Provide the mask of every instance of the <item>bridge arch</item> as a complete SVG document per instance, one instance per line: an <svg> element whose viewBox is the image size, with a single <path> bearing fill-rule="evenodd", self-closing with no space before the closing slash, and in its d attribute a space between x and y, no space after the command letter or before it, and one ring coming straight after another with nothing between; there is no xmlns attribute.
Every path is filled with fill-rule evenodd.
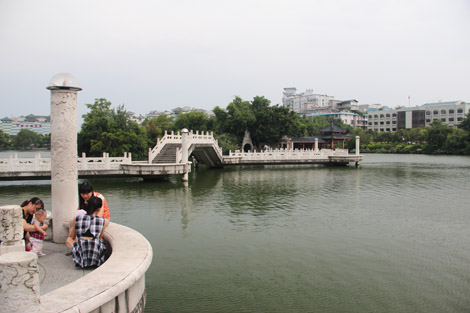
<svg viewBox="0 0 470 313"><path fill-rule="evenodd" d="M247 143L245 144L244 144L242 148L243 152L251 152L253 151L253 147L252 144L248 143Z"/></svg>

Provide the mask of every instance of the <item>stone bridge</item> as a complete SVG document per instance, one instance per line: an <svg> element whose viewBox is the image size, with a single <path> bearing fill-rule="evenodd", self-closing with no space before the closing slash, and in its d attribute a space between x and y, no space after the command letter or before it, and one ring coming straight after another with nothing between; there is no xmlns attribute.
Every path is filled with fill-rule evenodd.
<svg viewBox="0 0 470 313"><path fill-rule="evenodd" d="M189 131L187 153L188 157L192 155L199 163L205 164L210 167L222 167L224 163L223 159L222 150L218 145L218 141L214 138L213 133L205 132L197 132ZM182 136L179 132L175 134L173 131L169 134L165 131L164 136L158 140L156 145L153 149L149 149L148 158L149 164L174 163L182 163L183 155L183 143Z"/></svg>
<svg viewBox="0 0 470 313"><path fill-rule="evenodd" d="M314 149L274 149L250 152L230 151L228 155L223 155L217 141L214 137L213 133L184 130L183 133L165 132L164 136L158 139L156 145L148 153L148 161L132 161L131 153L125 153L123 157L109 157L109 153L103 153L103 157L88 157L84 154L76 159L79 178L104 177L126 177L130 176L141 177L145 179L154 179L176 174L183 174L183 180L187 180L187 174L192 170L188 159L192 156L199 163L205 164L212 168L235 165L276 164L307 164L346 165L350 163L358 164L362 159L362 155L359 155L359 137L356 137L356 153L351 155L346 149L319 149L317 143ZM33 158L18 158L17 155L12 155L8 158L0 158L0 180L51 179L51 158L43 158L39 153Z"/></svg>

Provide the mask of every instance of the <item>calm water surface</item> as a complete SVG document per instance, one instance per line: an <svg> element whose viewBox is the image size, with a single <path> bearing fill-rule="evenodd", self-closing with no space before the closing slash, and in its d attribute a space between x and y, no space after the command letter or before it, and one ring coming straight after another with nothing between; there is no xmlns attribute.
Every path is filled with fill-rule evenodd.
<svg viewBox="0 0 470 313"><path fill-rule="evenodd" d="M177 177L167 182L146 183L135 180L93 180L96 190L104 194L110 205L112 220L138 230L151 242L154 254L153 262L146 276L147 292L147 312L470 312L470 157L410 155L365 155L360 167L333 168L310 166L233 167L222 170L199 169L192 172L187 188ZM19 203L30 196L41 196L50 210L50 181L29 182L0 182L1 204Z"/></svg>

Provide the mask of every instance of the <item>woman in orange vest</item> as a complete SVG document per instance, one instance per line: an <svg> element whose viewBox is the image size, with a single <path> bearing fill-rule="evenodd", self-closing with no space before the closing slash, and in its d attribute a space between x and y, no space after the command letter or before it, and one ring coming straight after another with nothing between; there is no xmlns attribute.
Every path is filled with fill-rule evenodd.
<svg viewBox="0 0 470 313"><path fill-rule="evenodd" d="M98 214L99 217L102 217L108 220L110 220L110 216L109 209L107 202L103 195L93 190L93 186L88 182L83 182L79 187L79 210L84 210L85 212L88 205L88 200L93 196L95 196L101 199L103 204Z"/></svg>

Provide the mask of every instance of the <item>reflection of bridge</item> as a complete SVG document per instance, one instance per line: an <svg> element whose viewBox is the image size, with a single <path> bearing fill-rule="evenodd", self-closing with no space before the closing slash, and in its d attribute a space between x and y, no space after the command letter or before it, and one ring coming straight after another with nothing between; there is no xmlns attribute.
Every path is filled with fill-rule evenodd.
<svg viewBox="0 0 470 313"><path fill-rule="evenodd" d="M318 142L314 149L304 150L294 150L278 149L259 152L231 152L227 155L222 155L222 151L212 133L194 132L190 131L183 134L171 132L169 135L166 131L164 136L158 140L156 145L153 149L149 149L148 161L132 161L131 153L125 153L123 157L109 157L108 153L103 153L103 157L88 157L84 154L77 158L78 164L78 174L80 178L95 177L123 177L134 176L149 179L176 174L184 174L190 171L190 162L184 159L191 156L198 162L213 168L218 168L228 165L269 164L311 164L344 165L351 163L358 165L362 158L359 154L359 137L356 137L356 153L352 156L346 149L318 149ZM15 154L7 158L0 158L0 180L50 179L51 167L51 158L42 158L39 153L33 158L18 158Z"/></svg>

